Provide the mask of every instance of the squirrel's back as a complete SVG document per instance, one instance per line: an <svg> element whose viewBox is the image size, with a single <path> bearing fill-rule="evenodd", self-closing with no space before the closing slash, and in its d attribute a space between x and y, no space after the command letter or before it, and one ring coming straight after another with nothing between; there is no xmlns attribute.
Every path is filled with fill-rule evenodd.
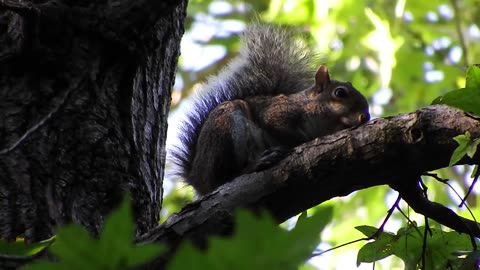
<svg viewBox="0 0 480 270"><path fill-rule="evenodd" d="M191 170L191 166L196 153L196 145L201 129L209 114L213 109L223 102L253 96L271 96L281 94L287 94L304 90L312 85L319 59L318 54L314 53L303 43L296 39L290 31L278 26L262 24L255 24L248 27L246 31L241 37L241 48L238 56L230 63L216 76L209 79L194 102L191 110L181 124L178 135L181 143L169 152L178 168L176 174L185 178Z"/></svg>

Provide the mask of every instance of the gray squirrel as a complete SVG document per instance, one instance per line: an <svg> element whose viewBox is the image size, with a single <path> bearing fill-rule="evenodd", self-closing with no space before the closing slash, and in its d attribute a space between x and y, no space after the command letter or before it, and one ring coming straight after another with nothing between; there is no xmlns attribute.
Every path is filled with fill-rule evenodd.
<svg viewBox="0 0 480 270"><path fill-rule="evenodd" d="M171 153L179 169L177 173L201 195L208 193L239 175L257 170L264 164L275 163L278 157L269 161L273 153L281 153L285 149L290 149L310 140L365 123L370 119L368 103L365 97L348 82L340 82L331 79L326 66L316 67L318 56L301 43L296 40L291 32L281 27L264 24L250 25L241 38L242 46L238 56L215 77L211 78L204 87L202 94L195 101L193 107L181 125L179 138L181 142Z"/></svg>

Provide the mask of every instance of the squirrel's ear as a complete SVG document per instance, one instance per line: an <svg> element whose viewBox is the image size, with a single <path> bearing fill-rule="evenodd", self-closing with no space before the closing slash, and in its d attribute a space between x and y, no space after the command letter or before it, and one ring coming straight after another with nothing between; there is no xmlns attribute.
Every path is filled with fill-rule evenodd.
<svg viewBox="0 0 480 270"><path fill-rule="evenodd" d="M320 66L316 73L315 77L316 83L317 86L321 86L323 90L323 87L330 83L330 78L329 74L328 69L326 66L322 65L323 66Z"/></svg>

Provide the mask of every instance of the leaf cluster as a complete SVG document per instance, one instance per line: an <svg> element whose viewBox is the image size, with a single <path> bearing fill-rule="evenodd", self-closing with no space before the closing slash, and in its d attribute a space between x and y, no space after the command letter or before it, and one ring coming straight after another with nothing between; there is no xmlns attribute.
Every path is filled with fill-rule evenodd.
<svg viewBox="0 0 480 270"><path fill-rule="evenodd" d="M366 244L359 250L357 257L357 266L364 262L373 262L378 261L392 255L399 257L404 262L406 270L413 269L446 269L450 268L457 269L472 269L470 260L465 259L463 255L468 254L478 257L477 252L464 252L472 249L472 239L467 235L451 231L447 232L434 228L430 228L427 230L425 226L417 227L414 223L413 225L400 229L396 234L389 232L381 232L373 241ZM374 235L378 229L370 226L359 226L355 228L368 237Z"/></svg>

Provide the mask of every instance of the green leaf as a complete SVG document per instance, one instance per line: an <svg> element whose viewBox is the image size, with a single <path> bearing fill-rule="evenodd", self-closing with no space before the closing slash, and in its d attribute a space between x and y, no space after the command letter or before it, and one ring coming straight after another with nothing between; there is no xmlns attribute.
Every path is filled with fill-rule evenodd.
<svg viewBox="0 0 480 270"><path fill-rule="evenodd" d="M472 248L470 237L464 234L460 234L456 232L445 232L435 228L430 228L432 235L428 234L425 248L426 260L424 269L447 269L449 265L457 265L461 262L454 256L454 252L461 250L471 250ZM419 264L421 263L423 246L424 245L423 234L425 230L424 226L416 228L411 226L403 230L396 241L392 243L393 253L404 261L406 269L417 269Z"/></svg>
<svg viewBox="0 0 480 270"><path fill-rule="evenodd" d="M478 164L474 166L472 172L470 176L470 178L474 178L477 174L477 173L479 166Z"/></svg>
<svg viewBox="0 0 480 270"><path fill-rule="evenodd" d="M412 269L417 269L417 265L421 258L423 242L423 237L420 231L419 232L420 228L417 229L412 226L408 226L410 227L400 229L397 233L398 238L392 245L393 250L393 254L401 259L404 263L407 270Z"/></svg>
<svg viewBox="0 0 480 270"><path fill-rule="evenodd" d="M357 267L363 262L371 263L380 260L393 254L393 251L391 243L391 239L384 238L366 244L362 247L360 249L357 255Z"/></svg>
<svg viewBox="0 0 480 270"><path fill-rule="evenodd" d="M480 139L475 139L468 144L466 153L471 159L474 156L477 150L478 146L480 142Z"/></svg>
<svg viewBox="0 0 480 270"><path fill-rule="evenodd" d="M450 167L454 165L464 157L467 151L468 146L469 138L466 137L470 135L467 133L464 135L459 135L453 138L459 144L452 154L449 164Z"/></svg>
<svg viewBox="0 0 480 270"><path fill-rule="evenodd" d="M298 257L298 261L301 262L305 260L309 257L312 250L317 246L320 241L320 232L323 231L326 226L331 219L333 215L333 207L322 207L317 209L316 213L312 216L308 218L299 219L295 227L287 234L291 245L290 250L291 254L296 254ZM286 254L290 253L287 249Z"/></svg>
<svg viewBox="0 0 480 270"><path fill-rule="evenodd" d="M0 239L0 254L11 255L30 256L35 254L43 250L47 247L54 242L55 237L39 242L30 244L25 243L23 239L18 239L14 242L6 242Z"/></svg>
<svg viewBox="0 0 480 270"><path fill-rule="evenodd" d="M462 262L455 257L454 252L460 250L468 250L473 248L471 244L471 240L468 235L462 234L455 232L445 232L438 229L432 228L432 236L427 238L427 254L428 254L426 266L432 269L447 269L451 265L458 265ZM421 228L422 231L425 228Z"/></svg>
<svg viewBox="0 0 480 270"><path fill-rule="evenodd" d="M62 228L58 231L56 240L49 249L52 253L58 257L62 264L71 266L71 269L96 269L97 266L101 265L99 260L103 260L102 256L98 256L97 247L95 241L84 228L73 223Z"/></svg>
<svg viewBox="0 0 480 270"><path fill-rule="evenodd" d="M313 216L307 218L301 215L295 227L290 232L279 227L269 215L264 215L257 217L244 210L237 213L235 234L229 239L214 237L209 244L209 249L205 252L194 249L189 243L183 244L168 266L169 270L182 269L259 269L296 269L307 260L318 243L320 234L332 214L332 208L325 208L320 210Z"/></svg>
<svg viewBox="0 0 480 270"><path fill-rule="evenodd" d="M70 269L74 270L89 269L123 269L138 266L149 261L160 254L164 249L164 247L156 244L152 244L136 246L133 242L134 238L134 228L129 199L126 197L119 208L112 213L107 219L105 223L104 228L98 240L91 237L83 227L75 224L67 225L59 230L55 241L50 248L51 252L58 257L59 261L55 266L47 269ZM40 262L32 265L30 269L43 269L44 263Z"/></svg>
<svg viewBox="0 0 480 270"><path fill-rule="evenodd" d="M147 245L139 245L129 249L126 255L126 264L128 267L132 267L140 265L150 261L166 251L166 249L163 245L155 244L149 244Z"/></svg>
<svg viewBox="0 0 480 270"><path fill-rule="evenodd" d="M133 267L143 264L161 254L165 249L164 247L157 244L150 244L137 246L133 244L134 236L134 228L132 215L130 205L130 200L128 195L123 201L120 207L112 213L105 223L104 229L100 235L100 239L98 243L99 251L105 259L101 264L105 263L111 267L111 269L118 269L118 267Z"/></svg>
<svg viewBox="0 0 480 270"><path fill-rule="evenodd" d="M453 138L459 145L457 147L454 151L451 157L450 161L449 166L452 166L462 159L465 155L467 155L472 158L476 152L480 141L478 138L472 141L471 136L471 135L468 131L463 135L459 135Z"/></svg>
<svg viewBox="0 0 480 270"><path fill-rule="evenodd" d="M69 268L66 268L63 266L57 263L49 262L36 262L36 263L28 265L25 266L20 269L23 270L66 270Z"/></svg>
<svg viewBox="0 0 480 270"><path fill-rule="evenodd" d="M431 104L444 104L459 108L465 111L473 114L480 115L480 68L475 66L471 66L467 71L466 82L466 87L461 89L451 91L446 94L435 99Z"/></svg>
<svg viewBox="0 0 480 270"><path fill-rule="evenodd" d="M300 270L318 270L318 268L314 266L309 264L306 264L301 266L297 269Z"/></svg>
<svg viewBox="0 0 480 270"><path fill-rule="evenodd" d="M422 254L424 247L424 239L423 235L425 227L408 226L408 227L399 229L396 235L392 233L382 233L375 241L365 244L359 251L357 257L357 266L364 262L375 262L391 255L399 257L405 263L405 269L418 269L422 262ZM472 250L471 239L466 235L455 232L445 232L431 227L431 234L427 235L425 250L425 264L424 269L446 269L450 266L454 265L458 267L463 261L458 258L455 254L460 250ZM360 226L356 229L367 235L371 235L377 229L370 226Z"/></svg>
<svg viewBox="0 0 480 270"><path fill-rule="evenodd" d="M356 226L355 229L356 229L364 234L365 236L370 237L377 233L378 229L372 226L363 225L361 226ZM389 232L381 231L383 232L378 233L377 239L387 237L393 237L394 234Z"/></svg>
<svg viewBox="0 0 480 270"><path fill-rule="evenodd" d="M467 70L466 83L466 89L475 89L478 91L480 91L480 67L476 66L472 66Z"/></svg>
<svg viewBox="0 0 480 270"><path fill-rule="evenodd" d="M370 237L376 233L378 229L372 226L363 225L361 226L356 226L355 229L356 229L364 234L365 236Z"/></svg>
<svg viewBox="0 0 480 270"><path fill-rule="evenodd" d="M132 243L134 235L134 229L132 221L132 217L129 198L127 197L116 211L114 211L106 221L98 243L98 253L103 254L102 258L108 258L108 264L113 266L126 264L127 259L124 257L130 257L128 252L132 247ZM131 222L124 222L127 220Z"/></svg>
<svg viewBox="0 0 480 270"><path fill-rule="evenodd" d="M298 217L297 221L297 225L302 222L306 219L308 218L308 211L303 211Z"/></svg>
<svg viewBox="0 0 480 270"><path fill-rule="evenodd" d="M174 257L169 263L167 269L173 270L176 269L210 269L212 270L217 269L221 269L217 266L216 268L214 265L214 261L210 261L207 254L193 247L193 245L189 242L184 242L181 247L177 252Z"/></svg>
<svg viewBox="0 0 480 270"><path fill-rule="evenodd" d="M375 241L365 244L359 251L357 255L357 267L363 262L370 263L384 258L389 256L393 254L392 243L395 239L395 234L388 232L381 232L377 234L378 229L374 227L365 225L354 227L359 231L363 233L366 236L370 237L377 233Z"/></svg>

